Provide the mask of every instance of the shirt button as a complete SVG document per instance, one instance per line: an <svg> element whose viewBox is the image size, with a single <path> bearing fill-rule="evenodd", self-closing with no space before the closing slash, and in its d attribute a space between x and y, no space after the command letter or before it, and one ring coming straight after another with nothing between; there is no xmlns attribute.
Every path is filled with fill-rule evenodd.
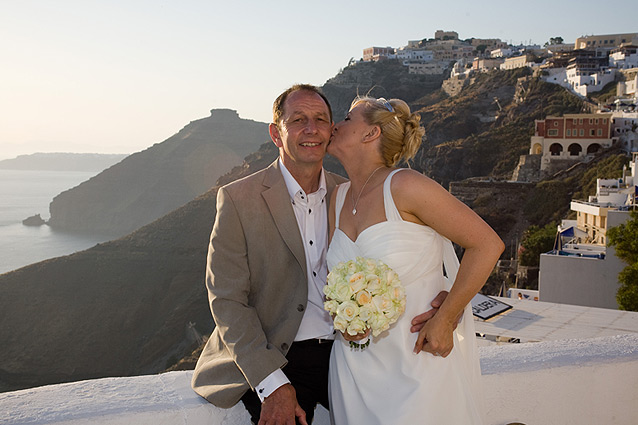
<svg viewBox="0 0 638 425"><path fill-rule="evenodd" d="M283 351L287 351L289 347L287 343L283 343L281 344L281 348Z"/></svg>
<svg viewBox="0 0 638 425"><path fill-rule="evenodd" d="M318 274L314 271L312 272L314 277L318 276L316 275Z"/></svg>
<svg viewBox="0 0 638 425"><path fill-rule="evenodd" d="M297 310L300 312L304 311L305 308L304 307L302 304L300 304L297 306Z"/></svg>
<svg viewBox="0 0 638 425"><path fill-rule="evenodd" d="M311 239L309 242L310 245L313 245L313 241Z"/></svg>

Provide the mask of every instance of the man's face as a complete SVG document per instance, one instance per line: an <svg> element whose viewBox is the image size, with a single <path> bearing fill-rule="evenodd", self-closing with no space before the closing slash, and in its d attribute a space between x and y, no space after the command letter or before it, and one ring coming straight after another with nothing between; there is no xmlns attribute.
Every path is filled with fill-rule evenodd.
<svg viewBox="0 0 638 425"><path fill-rule="evenodd" d="M284 164L291 172L302 167L321 165L331 133L332 125L328 108L322 97L312 91L300 90L290 94L284 102L283 114L279 123L270 125L270 133L274 143L280 150L280 155Z"/></svg>

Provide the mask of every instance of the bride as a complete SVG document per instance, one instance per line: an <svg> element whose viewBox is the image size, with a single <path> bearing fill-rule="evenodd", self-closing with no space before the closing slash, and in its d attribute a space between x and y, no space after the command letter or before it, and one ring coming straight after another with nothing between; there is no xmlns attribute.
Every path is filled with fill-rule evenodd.
<svg viewBox="0 0 638 425"><path fill-rule="evenodd" d="M504 248L499 237L480 217L431 179L415 171L394 167L416 155L424 132L418 115L411 113L406 103L397 99L387 100L364 97L355 99L345 119L334 127L328 151L342 163L350 179L333 193L329 213L331 241L327 255L328 269L358 256L382 260L398 274L407 295L405 312L390 329L373 338L367 349L352 349L348 342L368 338L370 331L354 336L342 333L336 340L331 353L330 373L331 415L334 424L483 424L478 386L480 372L472 319L469 302L485 282ZM451 291L435 315L416 335L410 332L410 319L418 314L421 306L431 301L442 289ZM450 240L465 248L460 267Z"/></svg>

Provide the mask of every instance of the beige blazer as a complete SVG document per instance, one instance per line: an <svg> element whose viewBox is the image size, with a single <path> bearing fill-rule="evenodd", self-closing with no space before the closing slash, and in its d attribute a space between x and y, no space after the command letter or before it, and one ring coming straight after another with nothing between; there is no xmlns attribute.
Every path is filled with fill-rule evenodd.
<svg viewBox="0 0 638 425"><path fill-rule="evenodd" d="M218 407L229 408L236 404L247 390L252 389L271 373L287 364L285 356L297 333L307 302L307 278L305 254L289 194L277 161L265 169L219 189L217 196L217 213L209 244L206 278L210 306L216 326L204 348L194 371L192 386L196 392ZM344 181L343 177L326 172L327 201L337 184Z"/></svg>

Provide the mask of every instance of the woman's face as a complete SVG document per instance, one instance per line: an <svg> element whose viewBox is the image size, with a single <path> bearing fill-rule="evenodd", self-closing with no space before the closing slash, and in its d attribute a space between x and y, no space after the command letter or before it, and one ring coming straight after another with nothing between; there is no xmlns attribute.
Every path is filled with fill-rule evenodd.
<svg viewBox="0 0 638 425"><path fill-rule="evenodd" d="M367 133L371 130L372 126L367 123L363 116L363 110L365 106L362 102L349 111L344 120L338 123L334 126L328 147L328 153L340 159L340 154L347 150L356 149Z"/></svg>

